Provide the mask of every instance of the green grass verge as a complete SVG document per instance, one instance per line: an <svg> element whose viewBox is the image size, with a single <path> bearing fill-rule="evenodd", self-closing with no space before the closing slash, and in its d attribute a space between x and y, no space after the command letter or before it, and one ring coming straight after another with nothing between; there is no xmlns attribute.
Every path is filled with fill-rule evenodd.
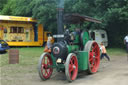
<svg viewBox="0 0 128 85"><path fill-rule="evenodd" d="M41 47L28 47L30 48L26 47L22 47L24 48L11 48L14 49L18 49L19 51L19 64L17 64L21 66L32 65L37 65L38 63L38 59L39 61L40 56L43 52L43 49L45 48ZM107 48L108 55L111 56L125 56L126 54L125 49L117 48ZM8 53L0 55L0 68L1 66L10 65L8 64L9 58L8 57Z"/></svg>
<svg viewBox="0 0 128 85"><path fill-rule="evenodd" d="M18 49L19 51L19 65L26 66L26 65L30 65L37 64L41 54L43 53L43 49L45 48L41 47L31 47L29 48L25 47L27 48L24 47L22 48L10 48L13 49ZM10 65L8 64L9 60L9 57L8 52L5 54L1 54L0 57L0 68L1 66Z"/></svg>
<svg viewBox="0 0 128 85"><path fill-rule="evenodd" d="M110 56L126 56L126 53L125 49L119 48L107 48L107 51Z"/></svg>

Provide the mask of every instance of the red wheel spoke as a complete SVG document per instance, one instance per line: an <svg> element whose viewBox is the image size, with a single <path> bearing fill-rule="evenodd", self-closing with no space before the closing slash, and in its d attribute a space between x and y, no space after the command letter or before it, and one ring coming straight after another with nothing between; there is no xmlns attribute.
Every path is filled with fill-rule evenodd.
<svg viewBox="0 0 128 85"><path fill-rule="evenodd" d="M92 56L90 59L89 57L89 61L92 61L93 60Z"/></svg>
<svg viewBox="0 0 128 85"><path fill-rule="evenodd" d="M94 66L92 69L92 71L95 71L96 70Z"/></svg>
<svg viewBox="0 0 128 85"><path fill-rule="evenodd" d="M47 69L45 69L45 73L48 74Z"/></svg>
<svg viewBox="0 0 128 85"><path fill-rule="evenodd" d="M73 69L71 64L69 64L69 76L72 77L71 72L72 74Z"/></svg>
<svg viewBox="0 0 128 85"><path fill-rule="evenodd" d="M95 67L97 64L97 60L95 60Z"/></svg>
<svg viewBox="0 0 128 85"><path fill-rule="evenodd" d="M95 51L97 47L97 45L95 45L93 49L93 51Z"/></svg>
<svg viewBox="0 0 128 85"><path fill-rule="evenodd" d="M70 63L72 66L73 63L71 59Z"/></svg>
<svg viewBox="0 0 128 85"><path fill-rule="evenodd" d="M72 72L73 70L73 65L69 64L69 71Z"/></svg>
<svg viewBox="0 0 128 85"><path fill-rule="evenodd" d="M98 55L97 57L96 55L95 59L99 59Z"/></svg>
<svg viewBox="0 0 128 85"><path fill-rule="evenodd" d="M70 74L73 70L72 67L71 69L69 69Z"/></svg>
<svg viewBox="0 0 128 85"><path fill-rule="evenodd" d="M72 65L70 63L69 65L69 69L71 69Z"/></svg>
<svg viewBox="0 0 128 85"><path fill-rule="evenodd" d="M91 51L89 56L93 57L91 56L93 56L93 51L92 53Z"/></svg>
<svg viewBox="0 0 128 85"><path fill-rule="evenodd" d="M93 67L93 61L91 64L91 67Z"/></svg>

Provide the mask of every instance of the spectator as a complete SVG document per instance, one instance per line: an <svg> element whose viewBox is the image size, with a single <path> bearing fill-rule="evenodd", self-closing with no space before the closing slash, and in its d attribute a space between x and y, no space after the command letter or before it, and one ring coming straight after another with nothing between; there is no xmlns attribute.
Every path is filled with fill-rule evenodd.
<svg viewBox="0 0 128 85"><path fill-rule="evenodd" d="M104 57L105 56L108 60L109 62L110 60L110 59L108 55L107 56L107 52L105 46L104 47L103 43L100 44L101 48L100 46L101 52L102 52L100 57L101 59L101 61Z"/></svg>
<svg viewBox="0 0 128 85"><path fill-rule="evenodd" d="M51 35L48 36L47 45L45 47L44 52L51 52L52 43L52 39L53 39L51 36Z"/></svg>
<svg viewBox="0 0 128 85"><path fill-rule="evenodd" d="M124 43L126 46L126 50L128 54L128 34L127 34L124 39Z"/></svg>

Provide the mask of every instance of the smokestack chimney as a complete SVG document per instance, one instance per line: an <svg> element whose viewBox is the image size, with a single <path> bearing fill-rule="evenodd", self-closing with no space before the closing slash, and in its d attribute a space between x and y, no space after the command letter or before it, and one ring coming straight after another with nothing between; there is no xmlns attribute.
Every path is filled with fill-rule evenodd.
<svg viewBox="0 0 128 85"><path fill-rule="evenodd" d="M57 31L58 35L63 35L64 31L63 19L64 5L64 0L58 0L57 7L57 13L58 11L57 16ZM59 41L63 40L63 38L61 37L56 40Z"/></svg>

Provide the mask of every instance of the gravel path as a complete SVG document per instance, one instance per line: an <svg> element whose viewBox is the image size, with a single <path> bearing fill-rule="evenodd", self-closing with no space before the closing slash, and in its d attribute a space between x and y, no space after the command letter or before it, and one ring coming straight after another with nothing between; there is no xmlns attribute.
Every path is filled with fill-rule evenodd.
<svg viewBox="0 0 128 85"><path fill-rule="evenodd" d="M68 83L65 77L65 74L63 73L54 72L52 76L49 80L45 81L41 81L38 75L37 68L37 66L30 66L15 68L14 66L9 68L10 67L1 67L2 71L8 71L11 73L8 75L3 72L1 77L0 78L2 80L1 84L4 85L128 85L128 64L127 57L125 56L111 56L111 61L108 61L105 59L102 60L98 72L92 75L89 75L84 72L80 73L79 74L77 79L71 83ZM14 74L11 74L14 70L18 71Z"/></svg>

